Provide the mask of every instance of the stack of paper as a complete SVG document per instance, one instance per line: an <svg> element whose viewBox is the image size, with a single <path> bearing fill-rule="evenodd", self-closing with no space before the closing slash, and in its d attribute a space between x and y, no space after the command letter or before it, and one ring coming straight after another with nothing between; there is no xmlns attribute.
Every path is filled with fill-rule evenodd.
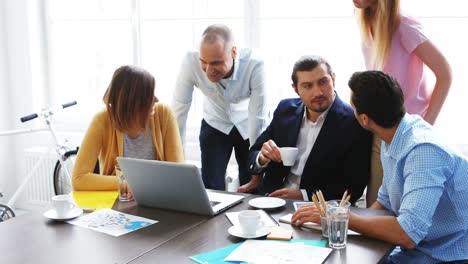
<svg viewBox="0 0 468 264"><path fill-rule="evenodd" d="M238 247L228 256L223 260L228 261L241 261L251 263L275 263L280 264L285 263L289 264L296 263L321 263L325 260L332 250L333 249L306 245L299 243L288 243L273 241L248 240Z"/></svg>
<svg viewBox="0 0 468 264"><path fill-rule="evenodd" d="M310 229L321 230L321 225L316 223L311 222L307 222L303 224L302 223L302 227L305 227ZM293 214L288 214L279 218L279 221L285 223L291 224L291 219Z"/></svg>
<svg viewBox="0 0 468 264"><path fill-rule="evenodd" d="M277 226L272 228L270 233L271 234L267 235L267 239L272 240L281 240L286 241L291 239L292 237L292 230L290 229L286 229L279 226Z"/></svg>
<svg viewBox="0 0 468 264"><path fill-rule="evenodd" d="M190 259L197 263L210 264L216 264L235 263L239 263L239 261L233 262L225 261L225 258L229 255L241 245L244 243L237 243L232 245L214 250L209 252L207 252L190 257ZM296 243L304 245L326 248L327 240L309 240L293 239L286 242L278 242L285 244L292 243ZM274 263L276 262L271 262Z"/></svg>

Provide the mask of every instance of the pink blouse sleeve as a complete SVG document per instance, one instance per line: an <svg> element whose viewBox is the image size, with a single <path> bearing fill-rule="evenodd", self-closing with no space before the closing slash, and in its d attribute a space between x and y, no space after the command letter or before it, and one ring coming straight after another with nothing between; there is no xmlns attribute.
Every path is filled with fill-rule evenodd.
<svg viewBox="0 0 468 264"><path fill-rule="evenodd" d="M424 33L422 24L415 19L411 17L402 16L400 22L399 29L401 36L401 41L402 46L406 49L408 53L412 53L418 46L428 40L428 39Z"/></svg>

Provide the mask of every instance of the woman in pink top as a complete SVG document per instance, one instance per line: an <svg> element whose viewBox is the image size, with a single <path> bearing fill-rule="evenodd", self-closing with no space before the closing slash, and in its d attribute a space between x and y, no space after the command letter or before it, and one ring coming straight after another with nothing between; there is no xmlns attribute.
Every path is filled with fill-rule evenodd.
<svg viewBox="0 0 468 264"><path fill-rule="evenodd" d="M413 18L400 14L400 0L353 0L361 32L363 52L367 70L381 70L396 78L401 85L404 95L404 103L407 113L417 114L424 118L429 124L434 124L448 94L452 79L450 66L444 56L430 40L423 33L421 24ZM380 142L375 141L373 149L371 172L371 179L368 189L368 206L375 201L382 176L382 170L380 162ZM427 86L424 65L428 66L436 78L435 86L429 90Z"/></svg>

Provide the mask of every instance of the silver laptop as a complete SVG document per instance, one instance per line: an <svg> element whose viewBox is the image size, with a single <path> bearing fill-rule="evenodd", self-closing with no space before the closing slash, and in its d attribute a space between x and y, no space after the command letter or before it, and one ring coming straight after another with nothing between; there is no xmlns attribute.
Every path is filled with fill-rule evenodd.
<svg viewBox="0 0 468 264"><path fill-rule="evenodd" d="M162 208L205 215L214 215L240 202L244 196L216 192L205 189L198 169L195 165L189 164L169 162L118 157L117 159L120 166L123 171L127 175L128 181L134 197L137 203L142 206Z"/></svg>

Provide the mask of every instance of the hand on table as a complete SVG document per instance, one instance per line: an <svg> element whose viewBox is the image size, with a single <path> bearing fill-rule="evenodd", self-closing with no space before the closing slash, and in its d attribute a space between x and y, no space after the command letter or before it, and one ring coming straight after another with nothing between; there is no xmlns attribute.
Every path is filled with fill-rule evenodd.
<svg viewBox="0 0 468 264"><path fill-rule="evenodd" d="M252 175L252 176L251 180L247 183L239 187L237 191L238 192L244 193L252 191L258 186L261 180L261 176L259 175Z"/></svg>
<svg viewBox="0 0 468 264"><path fill-rule="evenodd" d="M321 224L320 223L320 214L318 210L315 206L316 205L306 205L308 206L303 206L298 209L293 215L290 222L297 226L299 226L306 222L312 222Z"/></svg>
<svg viewBox="0 0 468 264"><path fill-rule="evenodd" d="M284 198L300 200L303 200L303 196L301 191L299 190L285 188L274 191L268 195L272 197Z"/></svg>

